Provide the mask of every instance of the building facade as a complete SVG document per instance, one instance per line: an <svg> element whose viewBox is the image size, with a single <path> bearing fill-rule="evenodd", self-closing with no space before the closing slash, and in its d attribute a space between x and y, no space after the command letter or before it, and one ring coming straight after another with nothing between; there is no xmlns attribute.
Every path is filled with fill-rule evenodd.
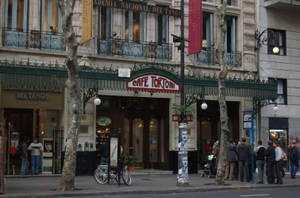
<svg viewBox="0 0 300 198"><path fill-rule="evenodd" d="M300 75L299 71L300 35L300 30L299 21L293 19L300 17L298 12L300 5L300 1L278 1L260 1L259 8L259 28L260 32L266 30L265 36L268 36L268 42L261 46L259 62L260 77L263 79L278 79L277 92L277 97L274 101L269 101L266 106L262 107L261 116L262 117L261 122L262 139L266 141L270 139L275 139L280 141L282 147L286 150L289 142L294 139L299 140L300 135L299 131L300 99L299 85ZM272 51L274 46L279 47L279 53L277 54Z"/></svg>
<svg viewBox="0 0 300 198"><path fill-rule="evenodd" d="M108 134L113 134L121 129L121 143L125 153L136 156L138 166L145 168L176 169L178 135L177 122L172 121L172 116L177 113L173 109L173 104L179 104L180 96L180 54L177 44L173 42L172 33L180 37L180 0L155 0L144 3L140 1L125 2L112 0L110 1L93 1L93 37L79 47L80 80L82 91L83 107L84 113L82 117L78 143L79 166L88 168L90 173L104 156L105 146L101 143L106 140ZM1 89L1 103L2 115L7 118L9 129L9 142L11 146L14 140L23 141L37 136L44 145L52 145L43 162L43 172L51 172L60 173L64 139L69 124L69 99L64 86L67 74L63 64L66 53L62 33L61 15L56 0L6 0L0 2L0 24L2 28L0 39ZM199 54L185 55L185 85L186 101L192 104L194 109L188 131L189 169L194 172L204 159L204 144L206 140L217 140L220 135L217 78L219 68L216 55L218 38L218 25L217 8L220 4L219 0L203 0L203 50ZM237 140L241 137L249 137L249 132L243 129L243 111L253 110L253 97L258 95L262 99L271 98L274 92L274 84L267 82L260 82L254 79L257 69L254 34L256 29L256 0L230 0L228 4L226 15L225 62L231 69L227 83L227 95L229 122L232 138ZM81 39L82 9L81 1L76 2L73 25L79 41ZM12 174L20 163L13 154L9 153L8 173ZM188 36L188 1L185 0L185 31ZM98 95L102 103L96 107L93 101ZM201 105L204 101L209 105L206 110L201 109Z"/></svg>

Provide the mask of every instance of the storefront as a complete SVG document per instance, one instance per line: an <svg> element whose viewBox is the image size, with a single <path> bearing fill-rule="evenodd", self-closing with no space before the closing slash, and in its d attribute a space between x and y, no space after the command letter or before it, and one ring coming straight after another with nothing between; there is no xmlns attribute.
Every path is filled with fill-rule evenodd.
<svg viewBox="0 0 300 198"><path fill-rule="evenodd" d="M82 68L79 74L83 96L83 103L84 113L82 117L78 141L78 152L82 157L78 157L77 166L82 168L86 162L93 162L86 174L91 172L99 161L93 158L102 158L96 153L101 151L98 140L103 135L105 131L109 131L121 129L122 133L121 141L125 154L131 154L135 156L138 166L144 168L176 169L177 159L178 123L171 120L175 113L172 108L173 104L179 104L180 96L180 82L179 78L172 68L154 64L140 65L129 69L129 75L122 76L117 68L113 69L102 69ZM19 137L30 136L28 138L39 137L41 141L45 140L44 144L51 145L53 140L53 155L57 155L52 160L53 167L59 167L58 162L61 158L61 150L55 148L57 144L63 144L66 132L53 130L63 125L66 130L69 122L67 96L64 92L64 84L67 73L63 66L50 66L42 68L29 68L27 62L23 65L8 65L6 69L0 66L2 88L1 97L1 103L10 124L11 135L18 137L14 132L19 132ZM189 170L196 172L202 154L203 144L207 139L219 139L219 118L217 98L218 92L218 86L217 79L213 76L194 76L188 75L185 80L185 91L187 101L197 110L192 113L193 120L188 123L188 130ZM231 79L226 82L226 93L228 97L228 111L233 139L237 140L240 136L244 136L240 117L242 112L253 108L253 97L258 95L261 99L273 97L276 93L276 87L270 82L244 81L240 79ZM205 99L209 108L205 111L201 111L201 102ZM95 107L93 100L98 95L101 99L101 105ZM25 89L28 85L33 85L30 89ZM40 91L47 86L48 91ZM58 136L61 143L55 142ZM51 152L45 156L51 158ZM31 76L34 69L36 76ZM30 120L24 123L19 120ZM47 163L51 163L50 158ZM10 166L10 174L12 170Z"/></svg>

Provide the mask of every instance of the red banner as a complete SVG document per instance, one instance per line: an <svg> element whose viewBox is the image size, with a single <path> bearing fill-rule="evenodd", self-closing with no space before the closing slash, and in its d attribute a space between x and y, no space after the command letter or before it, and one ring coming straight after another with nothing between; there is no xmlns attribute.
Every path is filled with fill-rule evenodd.
<svg viewBox="0 0 300 198"><path fill-rule="evenodd" d="M202 0L189 0L189 33L188 37L189 43L188 53L191 54L197 53L201 51L202 49Z"/></svg>

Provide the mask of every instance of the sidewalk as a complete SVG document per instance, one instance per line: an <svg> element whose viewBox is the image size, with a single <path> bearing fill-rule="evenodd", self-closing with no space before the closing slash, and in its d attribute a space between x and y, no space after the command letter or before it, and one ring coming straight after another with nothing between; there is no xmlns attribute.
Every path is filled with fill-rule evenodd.
<svg viewBox="0 0 300 198"><path fill-rule="evenodd" d="M132 174L133 182L131 186L112 184L100 185L95 182L92 176L80 176L76 177L76 186L77 190L74 192L68 192L62 193L55 190L59 184L60 177L27 177L23 178L17 177L10 177L6 178L6 190L5 194L0 194L0 198L9 197L47 197L76 196L99 195L133 194L156 194L188 192L202 191L223 190L241 189L242 188L246 189L251 188L266 188L291 187L300 186L300 176L295 179L290 179L288 174L283 178L284 183L283 185L273 184L272 185L266 184L254 184L246 182L232 181L226 181L226 185L220 186L212 185L216 180L205 177L201 177L200 174L189 174L189 186L185 187L176 186L177 176L168 171L167 172L161 171L160 172L154 171L140 171Z"/></svg>

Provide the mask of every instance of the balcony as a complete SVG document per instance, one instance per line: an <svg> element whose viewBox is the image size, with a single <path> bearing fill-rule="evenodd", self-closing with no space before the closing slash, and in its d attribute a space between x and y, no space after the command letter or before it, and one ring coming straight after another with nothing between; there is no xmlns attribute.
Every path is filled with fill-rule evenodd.
<svg viewBox="0 0 300 198"><path fill-rule="evenodd" d="M160 44L153 42L144 42L140 43L132 42L127 42L124 40L119 39L105 40L98 39L98 54L100 55L111 56L120 56L132 58L142 58L140 59L151 58L156 59L164 61L168 61L172 59L172 45L168 44Z"/></svg>
<svg viewBox="0 0 300 198"><path fill-rule="evenodd" d="M53 34L50 32L43 32L35 30L27 31L22 31L14 29L3 29L2 40L2 45L6 47L13 48L31 48L43 50L48 51L63 51L64 49L64 44L63 35L61 34Z"/></svg>
<svg viewBox="0 0 300 198"><path fill-rule="evenodd" d="M212 48L207 48L198 53L197 60L197 62L200 64L213 65L218 64L218 55L216 50ZM242 57L241 52L226 52L224 55L224 59L225 63L227 66L236 67L240 67L242 64Z"/></svg>
<svg viewBox="0 0 300 198"><path fill-rule="evenodd" d="M238 7L238 1L240 0L227 0L227 5L230 6ZM202 0L202 2L206 2L212 4L222 4L223 0Z"/></svg>
<svg viewBox="0 0 300 198"><path fill-rule="evenodd" d="M288 10L295 9L293 10L298 11L300 7L300 0L264 0L264 6L268 8L280 8L282 10Z"/></svg>

